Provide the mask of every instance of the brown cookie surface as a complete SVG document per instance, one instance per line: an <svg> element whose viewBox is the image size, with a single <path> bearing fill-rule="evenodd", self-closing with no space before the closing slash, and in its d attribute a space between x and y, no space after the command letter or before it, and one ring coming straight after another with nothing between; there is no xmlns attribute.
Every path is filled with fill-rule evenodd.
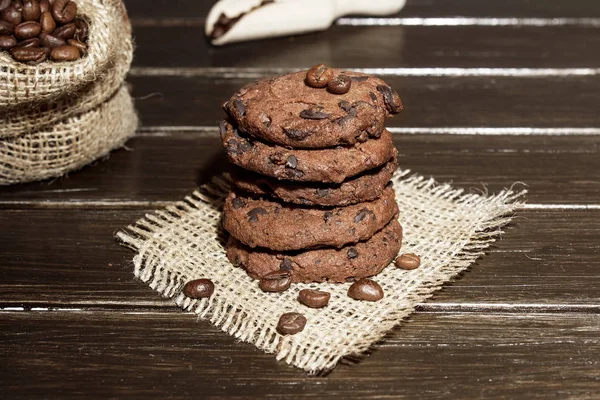
<svg viewBox="0 0 600 400"><path fill-rule="evenodd" d="M296 250L320 247L338 247L368 239L376 232L383 228L390 220L398 214L398 208L392 187L385 189L380 197L372 201L349 206L328 209L300 207L296 205L258 198L247 197L238 193L231 192L225 201L222 220L223 228L236 238L250 247L262 247L282 251Z"/></svg>
<svg viewBox="0 0 600 400"><path fill-rule="evenodd" d="M365 142L349 146L315 150L297 149L292 149L251 139L241 133L227 121L223 121L220 126L223 144L229 159L232 163L246 169L265 175L280 179L306 182L341 183L348 178L355 176L361 173L381 166L398 155L392 140L392 136L386 129L378 139L370 139Z"/></svg>
<svg viewBox="0 0 600 400"><path fill-rule="evenodd" d="M279 180L238 168L233 169L232 177L234 184L241 189L262 196L267 195L286 202L310 206L344 206L372 200L380 196L397 168L397 162L395 157L382 167L367 171L353 178L348 179L340 184L322 184L306 182L301 184L290 181Z"/></svg>
<svg viewBox="0 0 600 400"><path fill-rule="evenodd" d="M332 93L324 88L312 88L305 83L306 71L299 72L254 82L240 89L224 106L229 115L234 119L243 131L260 140L296 148L322 148L351 144L380 136L383 131L385 118L401 111L402 107L399 95L381 79L360 73L333 69L334 76L346 75L350 78L351 85L348 92L340 95Z"/></svg>
<svg viewBox="0 0 600 400"><path fill-rule="evenodd" d="M395 217L391 222L369 240L346 246L340 249L330 248L315 249L296 252L280 252L264 249L252 249L246 246L231 236L226 246L227 256L234 265L243 267L252 278L258 279L270 272L282 269L292 270L293 282L344 282L351 279L358 279L376 275L393 261L400 250L402 239L402 228Z"/></svg>

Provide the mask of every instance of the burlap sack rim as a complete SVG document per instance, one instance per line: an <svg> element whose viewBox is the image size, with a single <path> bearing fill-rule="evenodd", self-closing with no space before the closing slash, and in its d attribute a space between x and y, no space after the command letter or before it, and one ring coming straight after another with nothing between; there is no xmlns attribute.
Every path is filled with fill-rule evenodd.
<svg viewBox="0 0 600 400"><path fill-rule="evenodd" d="M78 14L91 21L88 40L89 48L88 55L74 62L46 62L32 67L16 61L6 52L0 52L0 110L18 107L33 101L39 102L47 101L71 94L83 86L96 80L97 75L109 67L112 56L114 43L105 43L100 25L106 25L109 31L108 38L112 37L116 40L122 39L111 32L121 30L123 23L129 24L125 6L121 0L78 0L79 10ZM28 86L21 95L13 90L17 86ZM131 34L130 26L125 28ZM90 14L94 14L96 18L90 18Z"/></svg>
<svg viewBox="0 0 600 400"><path fill-rule="evenodd" d="M177 305L198 315L200 319L206 319L224 331L267 352L276 353L276 358L311 373L315 373L332 369L345 356L359 356L380 340L395 326L414 311L416 304L430 297L445 284L465 270L502 234L501 227L510 222L515 208L521 205L525 190L516 192L511 188L489 197L475 194L464 194L463 189L456 189L447 184L439 184L432 179L426 179L416 174L409 177L411 171L398 171L393 179L395 185L407 185L436 199L469 205L487 206L490 218L472 233L466 245L452 257L447 264L439 270L445 273L442 281L423 282L418 290L410 293L410 305L401 309L389 309L379 316L379 324L373 327L369 335L358 342L351 343L344 352L324 357L316 349L308 349L313 352L308 354L305 344L292 342L291 337L281 337L271 327L254 325L254 321L262 317L248 312L232 311L232 303L223 303L219 300L212 301L215 295L208 300L192 300L179 293L187 279L164 269L164 265L157 259L140 259L138 254L134 259L134 273L136 277L166 297L175 299ZM172 229L178 220L205 207L219 207L230 186L226 178L216 177L211 185L206 185L176 204L150 214L117 233L116 237L123 245L141 253L151 239L159 237L163 229Z"/></svg>

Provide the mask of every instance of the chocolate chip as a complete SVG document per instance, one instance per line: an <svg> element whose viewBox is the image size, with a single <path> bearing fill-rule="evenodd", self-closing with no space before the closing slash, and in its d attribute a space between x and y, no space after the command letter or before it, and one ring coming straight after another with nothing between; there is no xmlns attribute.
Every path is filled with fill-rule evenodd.
<svg viewBox="0 0 600 400"><path fill-rule="evenodd" d="M307 322L306 318L302 314L293 312L289 313L282 314L278 322L277 329L278 332L283 335L291 335L299 333L303 330Z"/></svg>
<svg viewBox="0 0 600 400"><path fill-rule="evenodd" d="M395 262L395 266L401 269L409 270L413 270L419 267L421 262L420 257L412 253L405 253L398 257Z"/></svg>
<svg viewBox="0 0 600 400"><path fill-rule="evenodd" d="M353 247L348 249L347 254L348 258L351 259L357 258L358 256L359 255L357 250L355 250L357 249Z"/></svg>
<svg viewBox="0 0 600 400"><path fill-rule="evenodd" d="M227 148L228 152L234 155L238 155L246 152L252 149L252 145L245 139L230 139L227 143Z"/></svg>
<svg viewBox="0 0 600 400"><path fill-rule="evenodd" d="M295 179L293 178L299 179L303 177L304 176L304 172L301 171L296 169L286 168L284 172L285 176L289 178L290 179Z"/></svg>
<svg viewBox="0 0 600 400"><path fill-rule="evenodd" d="M338 106L347 113L352 111L352 106L348 101L344 100L343 100L338 103Z"/></svg>
<svg viewBox="0 0 600 400"><path fill-rule="evenodd" d="M214 284L211 280L207 279L198 279L187 282L183 288L182 293L188 297L196 299L206 298L210 297L213 293L215 288Z"/></svg>
<svg viewBox="0 0 600 400"><path fill-rule="evenodd" d="M226 121L221 121L219 125L219 130L221 138L223 138L227 132L227 125Z"/></svg>
<svg viewBox="0 0 600 400"><path fill-rule="evenodd" d="M241 198L240 197L236 197L232 199L232 204L235 209L239 209L244 207L246 206L246 202Z"/></svg>
<svg viewBox="0 0 600 400"><path fill-rule="evenodd" d="M246 113L246 106L243 101L242 101L239 99L235 99L233 102L233 106L238 114L243 117Z"/></svg>
<svg viewBox="0 0 600 400"><path fill-rule="evenodd" d="M327 85L328 91L334 94L345 94L350 90L352 81L348 76L340 74L330 81Z"/></svg>
<svg viewBox="0 0 600 400"><path fill-rule="evenodd" d="M333 77L334 73L334 70L323 64L319 64L314 66L307 71L306 76L305 83L309 86L315 88L322 88L326 87Z"/></svg>
<svg viewBox="0 0 600 400"><path fill-rule="evenodd" d="M350 114L348 115L347 115L338 119L337 122L338 125L343 126L350 121L354 120L355 118L355 116Z"/></svg>
<svg viewBox="0 0 600 400"><path fill-rule="evenodd" d="M327 292L309 289L304 289L299 292L298 301L304 305L311 308L322 308L328 305L331 295Z"/></svg>
<svg viewBox="0 0 600 400"><path fill-rule="evenodd" d="M329 195L329 189L325 189L319 188L316 191L316 195L321 198L325 197Z"/></svg>
<svg viewBox="0 0 600 400"><path fill-rule="evenodd" d="M380 285L376 282L372 280L368 279L360 279L352 284L348 290L348 296L356 300L369 301L376 301L381 300L384 296L383 290Z"/></svg>
<svg viewBox="0 0 600 400"><path fill-rule="evenodd" d="M362 208L354 218L354 222L357 223L358 223L365 219L369 214L373 214L374 215L372 211L366 208L363 209Z"/></svg>
<svg viewBox="0 0 600 400"><path fill-rule="evenodd" d="M265 215L269 213L264 209L260 207L258 207L251 210L247 212L248 220L251 222L257 222L260 215Z"/></svg>
<svg viewBox="0 0 600 400"><path fill-rule="evenodd" d="M292 260L288 258L284 258L284 259L280 265L280 270L292 271L293 269L293 267Z"/></svg>
<svg viewBox="0 0 600 400"><path fill-rule="evenodd" d="M310 134L310 132L308 132L297 129L282 128L285 135L286 135L290 138L296 140L303 140L307 138Z"/></svg>
<svg viewBox="0 0 600 400"><path fill-rule="evenodd" d="M372 101L376 103L377 101L377 97L375 93L371 92L369 92L369 95L372 100Z"/></svg>
<svg viewBox="0 0 600 400"><path fill-rule="evenodd" d="M402 109L402 104L399 97L397 93L388 86L384 85L379 85L375 88L383 95L385 105L390 113L395 114L399 113Z"/></svg>
<svg viewBox="0 0 600 400"><path fill-rule="evenodd" d="M369 76L350 76L350 79L355 82L364 82L368 80L369 78Z"/></svg>
<svg viewBox="0 0 600 400"><path fill-rule="evenodd" d="M286 163L286 167L294 169L297 168L298 162L297 158L293 155L291 155L287 158Z"/></svg>
<svg viewBox="0 0 600 400"><path fill-rule="evenodd" d="M302 118L306 119L315 120L319 120L326 119L330 117L330 114L325 113L313 108L309 108L300 112L299 116Z"/></svg>
<svg viewBox="0 0 600 400"><path fill-rule="evenodd" d="M282 292L286 290L291 286L292 280L292 275L291 271L285 270L280 270L271 272L265 275L260 279L259 286L262 291L267 292Z"/></svg>
<svg viewBox="0 0 600 400"><path fill-rule="evenodd" d="M333 213L332 211L328 211L324 213L324 220L325 222L329 222L329 220L333 217Z"/></svg>

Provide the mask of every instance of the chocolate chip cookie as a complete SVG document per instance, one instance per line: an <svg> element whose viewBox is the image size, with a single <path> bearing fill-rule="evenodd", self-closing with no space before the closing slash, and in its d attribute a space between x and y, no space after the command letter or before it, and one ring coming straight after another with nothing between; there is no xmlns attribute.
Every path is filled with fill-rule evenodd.
<svg viewBox="0 0 600 400"><path fill-rule="evenodd" d="M381 79L360 73L333 69L333 77L348 76L351 86L345 94L335 94L325 88L313 88L306 83L306 71L288 74L270 79L257 81L242 88L224 105L224 109L237 123L241 130L260 140L296 148L323 148L356 143L379 137L384 130L384 118L400 112L402 108L400 96Z"/></svg>
<svg viewBox="0 0 600 400"><path fill-rule="evenodd" d="M228 157L231 162L245 169L280 179L298 181L307 181L329 183L341 183L348 178L355 176L365 171L381 166L397 155L397 151L393 144L392 135L385 129L379 138L370 139L365 142L352 145L318 150L292 149L251 139L242 133L227 121L223 121L220 126L223 144Z"/></svg>
<svg viewBox="0 0 600 400"><path fill-rule="evenodd" d="M273 250L284 251L323 247L341 247L349 243L355 243L367 239L382 228L399 213L393 188L386 188L380 197L372 201L349 206L329 209L310 208L264 199L247 197L235 192L230 193L224 204L222 222L224 229L237 239L250 247L265 247Z"/></svg>
<svg viewBox="0 0 600 400"><path fill-rule="evenodd" d="M340 184L323 184L307 182L300 184L294 182L274 179L238 168L232 171L233 182L240 189L262 196L266 195L287 202L309 206L344 206L372 200L380 196L397 168L397 162L395 157L383 166L363 173Z"/></svg>
<svg viewBox="0 0 600 400"><path fill-rule="evenodd" d="M264 249L252 249L246 246L231 236L226 246L227 256L234 265L243 267L252 278L258 279L270 272L282 269L291 270L294 282L342 282L376 275L393 261L401 248L402 236L402 228L395 217L390 223L368 240L344 247L340 249L326 248L293 252L280 252Z"/></svg>

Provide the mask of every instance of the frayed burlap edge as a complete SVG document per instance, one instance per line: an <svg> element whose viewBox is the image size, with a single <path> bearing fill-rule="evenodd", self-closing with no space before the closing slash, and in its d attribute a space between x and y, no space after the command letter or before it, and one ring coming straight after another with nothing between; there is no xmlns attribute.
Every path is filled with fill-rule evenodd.
<svg viewBox="0 0 600 400"><path fill-rule="evenodd" d="M35 102L54 101L63 96L70 96L84 86L97 80L109 66L114 56L115 50L125 38L131 36L131 26L124 5L121 0L78 0L78 15L86 19L89 23L88 53L85 57L73 62L45 62L35 66L29 66L14 60L8 53L0 51L0 110L4 111L15 107L28 106Z"/></svg>
<svg viewBox="0 0 600 400"><path fill-rule="evenodd" d="M244 272L228 263L221 245L197 242L203 234L213 235L213 243L224 240L215 222L229 187L228 180L219 177L180 202L145 217L116 235L122 244L138 252L134 259L134 275L167 298L173 298L178 305L219 327L224 331L269 353L276 353L276 358L312 373L332 369L345 356L360 355L414 311L416 305L428 298L444 284L468 268L502 233L501 227L510 222L513 213L525 191L506 190L495 196L467 194L446 184L441 185L417 175L408 177L409 171L398 171L393 179L401 212L400 219L405 228L404 252L410 251L421 255L423 263L419 270L403 271L390 266L375 278L383 287L387 297L377 303L356 302L345 296L348 284L297 284L298 289L306 287L320 288L332 292L330 307L336 312L301 308L310 321L304 331L294 336L281 336L274 330L279 313L299 309L293 293L267 297ZM218 276L217 289L210 299L192 300L179 293L187 280L202 276L211 277L211 267L215 274L225 273L230 275ZM454 239L446 239L446 235L455 235L453 225L470 218L474 221L469 232L461 233L464 239L457 244ZM202 258L206 265L181 266L191 254L196 258ZM257 309L248 309L247 292L260 299ZM428 254L443 246L447 258L439 259ZM189 249L182 248L187 245L174 238L190 238ZM330 325L324 332L320 326L311 331L313 324ZM451 205L463 210L462 215L456 215ZM411 221L407 221L407 208L411 208ZM187 271L183 274L177 270L186 267ZM433 225L434 230L421 234ZM176 260L175 267L169 263Z"/></svg>

